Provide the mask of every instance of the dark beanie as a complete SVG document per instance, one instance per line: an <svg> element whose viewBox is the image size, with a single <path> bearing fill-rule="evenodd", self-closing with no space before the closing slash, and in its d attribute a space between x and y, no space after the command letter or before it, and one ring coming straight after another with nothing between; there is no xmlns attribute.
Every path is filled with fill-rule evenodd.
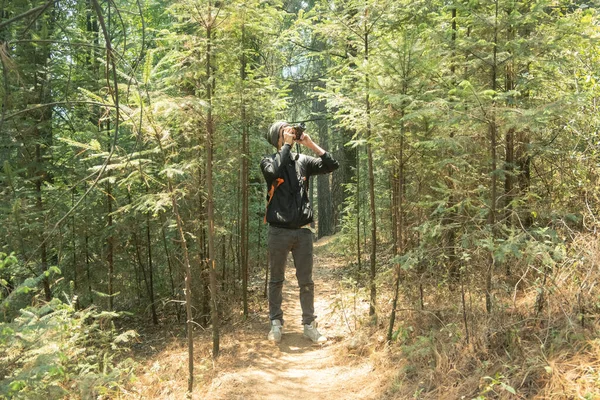
<svg viewBox="0 0 600 400"><path fill-rule="evenodd" d="M268 131L265 135L265 139L271 144L275 147L277 147L279 138L279 131L283 126L287 126L288 124L287 122L283 121L277 121L271 125Z"/></svg>

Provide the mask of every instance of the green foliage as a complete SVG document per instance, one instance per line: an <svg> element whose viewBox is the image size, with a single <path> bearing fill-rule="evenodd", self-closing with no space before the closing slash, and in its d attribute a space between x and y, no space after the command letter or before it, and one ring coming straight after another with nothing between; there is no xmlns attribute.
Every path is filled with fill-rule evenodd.
<svg viewBox="0 0 600 400"><path fill-rule="evenodd" d="M36 276L32 274L32 271L24 267L12 252L10 256L0 252L0 322L11 321L15 316L19 314L19 310L27 306L37 293L43 280L49 280L55 276L60 275L61 271L56 267L52 267L43 273Z"/></svg>
<svg viewBox="0 0 600 400"><path fill-rule="evenodd" d="M135 365L131 359L124 358L127 344L138 335L133 331L117 333L112 322L119 314L100 312L93 308L76 311L72 302L64 303L54 298L50 303L38 306L31 306L20 310L20 316L9 323L0 323L0 371L3 377L0 381L0 398L29 399L58 399L68 395L83 398L96 398L100 396L109 396L118 392L120 387L133 379L133 370Z"/></svg>
<svg viewBox="0 0 600 400"><path fill-rule="evenodd" d="M482 400L486 399L485 394L493 394L496 396L501 395L498 391L502 392L505 391L513 395L517 395L516 390L511 386L505 383L505 378L502 374L498 373L493 377L488 376L484 377L486 383L481 393L482 394L475 399L478 400Z"/></svg>

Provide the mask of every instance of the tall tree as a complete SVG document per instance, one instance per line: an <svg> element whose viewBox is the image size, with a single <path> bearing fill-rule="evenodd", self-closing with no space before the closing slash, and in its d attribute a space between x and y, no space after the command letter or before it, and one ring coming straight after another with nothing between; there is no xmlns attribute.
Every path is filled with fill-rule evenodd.
<svg viewBox="0 0 600 400"><path fill-rule="evenodd" d="M215 227L214 204L213 171L213 142L215 134L215 123L213 115L213 106L212 99L216 81L213 72L213 67L212 63L213 51L212 46L217 27L217 19L220 9L219 5L214 11L212 2L209 0L207 6L207 12L205 16L201 17L206 31L206 48L205 52L206 66L206 81L205 85L207 106L206 115L206 162L207 210L208 234L208 261L211 298L211 318L213 337L213 358L218 357L220 344L219 331L218 294L215 245Z"/></svg>

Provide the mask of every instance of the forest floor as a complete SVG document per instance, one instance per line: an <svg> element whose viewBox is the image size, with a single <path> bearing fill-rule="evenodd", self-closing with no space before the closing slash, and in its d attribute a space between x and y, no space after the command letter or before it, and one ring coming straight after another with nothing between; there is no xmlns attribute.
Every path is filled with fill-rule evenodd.
<svg viewBox="0 0 600 400"><path fill-rule="evenodd" d="M388 388L389 376L377 365L379 359L352 328L356 324L352 320L358 309L368 308L368 303L353 296L351 310L346 310L345 297L340 282L344 265L342 260L328 256L326 249L329 238L325 238L315 243L314 279L315 283L315 311L318 317L319 330L330 339L323 345L314 344L302 335L301 312L298 296L298 288L292 261L288 260L283 307L286 321L282 341L278 344L268 341L266 337L269 329L266 303L247 320L232 327L224 328L221 334L220 356L214 362L211 357L212 340L209 332L200 333L195 342L195 376L194 399L264 399L269 400L289 398L332 399L381 399ZM141 364L136 374L137 380L127 392L134 398L179 399L184 398L187 385L187 348L181 338L157 333L143 336L140 345L145 355L138 354L136 358ZM142 355L145 361L140 361Z"/></svg>

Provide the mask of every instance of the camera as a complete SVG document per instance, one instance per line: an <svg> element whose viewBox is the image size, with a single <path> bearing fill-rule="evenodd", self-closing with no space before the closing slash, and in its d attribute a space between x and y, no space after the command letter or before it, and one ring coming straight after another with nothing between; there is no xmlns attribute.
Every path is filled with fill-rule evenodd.
<svg viewBox="0 0 600 400"><path fill-rule="evenodd" d="M306 128L305 123L301 123L296 125L291 125L292 131L295 136L295 140L300 140L302 135L304 132Z"/></svg>

